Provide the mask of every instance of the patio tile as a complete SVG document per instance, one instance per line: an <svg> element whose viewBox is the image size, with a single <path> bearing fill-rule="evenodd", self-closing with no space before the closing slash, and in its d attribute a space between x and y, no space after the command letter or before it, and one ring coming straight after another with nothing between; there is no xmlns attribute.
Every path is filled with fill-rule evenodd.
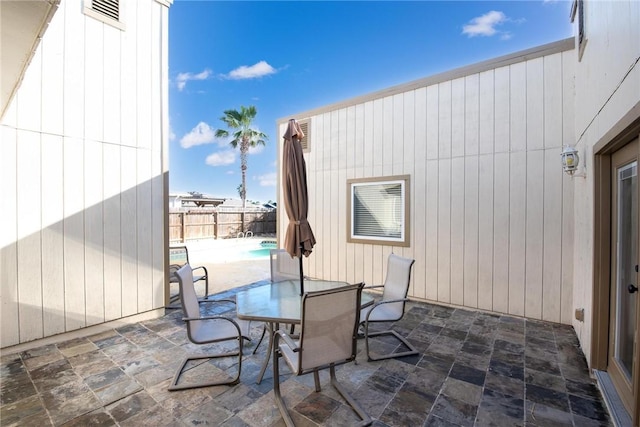
<svg viewBox="0 0 640 427"><path fill-rule="evenodd" d="M569 326L411 301L404 319L396 324L375 325L376 330L392 328L405 335L419 351L419 355L368 363L363 339L358 341L357 362L339 366L336 370L338 379L373 419L373 426L525 426L610 426L611 422L599 391L589 373L574 330ZM249 427L278 427L285 425L274 402L271 363L261 384L254 383L267 349L264 344L252 355L255 343L245 346L240 384L169 392L167 389L185 354L232 348L226 344L199 346L188 342L181 311L176 309L163 317L9 355L3 354L0 360L0 413L3 425L132 426L148 425L159 426L211 425ZM329 384L328 372L321 372L322 393L315 393L312 375L293 376L285 365L281 363L281 388L286 405L297 426L339 426L356 424L358 417ZM182 380L197 380L229 377L238 371L237 359L225 358L192 364ZM401 347L392 337L371 339L373 352L398 351ZM233 307L221 307L214 312L233 314ZM252 325L254 339L261 332L261 324ZM224 293L232 298L237 290Z"/></svg>

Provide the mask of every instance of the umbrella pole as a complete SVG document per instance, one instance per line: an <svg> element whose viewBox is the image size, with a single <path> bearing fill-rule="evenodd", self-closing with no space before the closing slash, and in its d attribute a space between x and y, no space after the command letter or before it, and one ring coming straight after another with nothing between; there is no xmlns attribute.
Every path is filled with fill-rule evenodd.
<svg viewBox="0 0 640 427"><path fill-rule="evenodd" d="M304 282L303 265L303 261L302 259L303 255L304 245L301 241L300 248L299 268L300 274L300 296L304 295Z"/></svg>

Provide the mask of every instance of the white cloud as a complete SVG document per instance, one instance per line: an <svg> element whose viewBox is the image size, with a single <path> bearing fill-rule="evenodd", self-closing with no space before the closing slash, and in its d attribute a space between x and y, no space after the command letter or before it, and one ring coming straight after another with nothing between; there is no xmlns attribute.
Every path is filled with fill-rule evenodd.
<svg viewBox="0 0 640 427"><path fill-rule="evenodd" d="M278 72L264 60L250 66L243 65L231 71L226 77L235 80L248 79L258 78Z"/></svg>
<svg viewBox="0 0 640 427"><path fill-rule="evenodd" d="M232 164L235 162L236 154L235 150L226 150L210 154L206 159L206 164L212 166L220 166Z"/></svg>
<svg viewBox="0 0 640 427"><path fill-rule="evenodd" d="M176 78L176 83L179 91L182 91L186 85L187 81L198 80L206 80L211 74L211 70L206 69L201 72L196 74L189 72L179 73Z"/></svg>
<svg viewBox="0 0 640 427"><path fill-rule="evenodd" d="M215 131L206 122L201 122L188 133L181 138L180 143L181 147L186 149L194 146L212 143L215 141Z"/></svg>
<svg viewBox="0 0 640 427"><path fill-rule="evenodd" d="M499 32L494 28L508 20L506 16L502 11L491 11L483 15L472 19L469 24L463 26L462 34L466 34L470 37L481 36L492 36Z"/></svg>
<svg viewBox="0 0 640 427"><path fill-rule="evenodd" d="M257 177L260 186L265 187L275 187L277 183L277 176L275 172L274 173L270 173L263 175Z"/></svg>

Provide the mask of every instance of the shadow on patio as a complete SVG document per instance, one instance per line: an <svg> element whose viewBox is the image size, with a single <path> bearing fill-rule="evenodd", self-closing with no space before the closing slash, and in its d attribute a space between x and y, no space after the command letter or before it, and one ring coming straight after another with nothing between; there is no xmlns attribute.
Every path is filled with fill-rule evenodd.
<svg viewBox="0 0 640 427"><path fill-rule="evenodd" d="M591 378L572 326L555 324L424 303L411 303L407 315L393 326L406 334L422 355L377 362L367 362L363 342L359 340L357 364L352 363L338 367L338 377L374 420L373 426L545 426L549 425L588 426L611 425L599 391ZM180 310L175 310L161 318L115 329L96 335L2 356L1 425L130 426L191 426L195 425L260 426L284 425L272 395L272 370L268 370L261 384L254 383L267 348L264 342L255 356L251 354L261 331L261 324L252 325L252 342L246 345L240 384L171 392L167 388L184 355L206 349L188 342ZM319 394L313 391L313 376L292 377L285 363L281 363L285 401L296 424L302 426L341 426L355 424L356 417L329 386ZM219 376L238 369L225 358L194 366L183 378ZM373 349L388 350L386 341L380 340ZM216 296L233 296L239 288ZM322 372L322 384L328 383L328 373ZM229 303L224 309L234 314L235 307Z"/></svg>

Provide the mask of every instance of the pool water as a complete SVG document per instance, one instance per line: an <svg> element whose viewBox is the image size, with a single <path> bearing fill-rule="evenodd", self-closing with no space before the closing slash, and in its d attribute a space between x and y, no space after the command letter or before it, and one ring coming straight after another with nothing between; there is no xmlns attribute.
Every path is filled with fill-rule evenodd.
<svg viewBox="0 0 640 427"><path fill-rule="evenodd" d="M266 258L270 256L270 250L277 248L277 243L274 241L262 241L260 244L261 248L249 250L240 255L242 259L255 259Z"/></svg>

